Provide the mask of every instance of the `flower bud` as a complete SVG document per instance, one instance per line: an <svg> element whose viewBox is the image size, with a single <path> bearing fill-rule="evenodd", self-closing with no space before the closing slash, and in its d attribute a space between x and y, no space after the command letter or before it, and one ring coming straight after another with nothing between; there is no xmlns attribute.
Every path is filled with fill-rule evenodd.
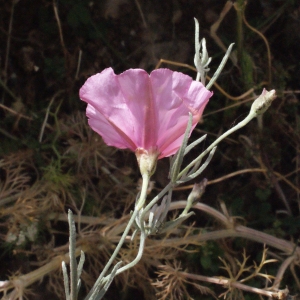
<svg viewBox="0 0 300 300"><path fill-rule="evenodd" d="M188 197L187 202L192 206L197 203L205 191L205 188L207 184L208 180L205 178L198 184L194 184L193 188L191 192Z"/></svg>
<svg viewBox="0 0 300 300"><path fill-rule="evenodd" d="M251 107L251 111L250 112L254 113L257 115L263 114L269 107L274 99L278 96L276 96L276 91L274 90L268 91L265 89L263 89L262 93L253 103Z"/></svg>

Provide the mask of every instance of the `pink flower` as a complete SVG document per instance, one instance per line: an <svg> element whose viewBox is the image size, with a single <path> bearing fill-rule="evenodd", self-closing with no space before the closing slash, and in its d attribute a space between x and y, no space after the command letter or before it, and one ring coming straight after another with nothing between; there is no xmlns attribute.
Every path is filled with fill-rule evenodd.
<svg viewBox="0 0 300 300"><path fill-rule="evenodd" d="M150 75L142 69L130 69L116 76L110 67L101 72L88 78L80 90L80 98L88 104L86 112L89 119L89 124L94 131L101 135L106 144L122 149L128 148L135 152L156 153L158 159L175 154L181 145L189 117L189 111L193 116L193 128L196 126L209 99L213 95L199 82L193 81L191 77L178 72L174 72L168 69L156 69Z"/></svg>

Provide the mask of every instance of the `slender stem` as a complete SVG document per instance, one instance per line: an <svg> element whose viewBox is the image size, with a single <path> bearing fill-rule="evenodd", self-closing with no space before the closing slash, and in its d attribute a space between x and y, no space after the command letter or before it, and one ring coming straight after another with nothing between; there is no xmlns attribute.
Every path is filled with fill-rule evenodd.
<svg viewBox="0 0 300 300"><path fill-rule="evenodd" d="M139 211L135 209L122 235L120 240L111 257L101 273L94 285L92 289L89 293L85 299L89 299L94 290L101 282L102 278L103 278L113 262L121 248L130 229Z"/></svg>
<svg viewBox="0 0 300 300"><path fill-rule="evenodd" d="M223 239L229 237L239 237L244 238L273 247L282 251L292 256L300 255L300 247L291 242L284 240L254 229L245 226L239 225L234 225L234 216L232 219L225 216L221 213L215 209L202 203L199 203L193 206L193 208L203 211L217 219L223 223L228 229L224 229L207 233L203 233L198 240L202 242L210 240ZM171 204L170 210L178 209L186 207L186 201L178 201ZM172 239L173 240L169 242L173 244L176 239ZM167 244L169 240L165 240L165 244ZM191 240L196 238L194 237L190 237Z"/></svg>
<svg viewBox="0 0 300 300"><path fill-rule="evenodd" d="M230 229L225 229L194 236L189 236L185 238L185 244L194 243L200 243L208 241L222 239L238 237L248 239L258 243L265 244L280 250L290 256L286 263L290 262L294 258L300 257L300 247L293 243L247 227L240 225L235 226L234 222L234 218L230 219L215 209L202 203L199 203L192 207L205 212L218 220ZM12 280L7 283L6 289L16 289L25 288L36 282L48 274L59 269L61 267L62 261L69 262L69 253L57 256L45 265L27 274L18 277ZM182 237L177 238L168 238L164 240L164 247L174 247L174 245L182 245ZM186 201L178 201L176 202L172 202L170 206L170 210L183 209L186 207ZM149 251L153 248L158 248L161 242L162 241L153 239L147 247ZM89 250L85 244L76 249L76 256L79 256L82 251L88 252ZM111 237L111 241L115 241L116 237Z"/></svg>
<svg viewBox="0 0 300 300"><path fill-rule="evenodd" d="M296 258L294 255L291 256L285 259L279 268L276 275L273 286L274 289L278 289L283 278L285 272L288 267L293 263Z"/></svg>
<svg viewBox="0 0 300 300"><path fill-rule="evenodd" d="M235 282L231 280L222 278L217 278L209 277L201 275L192 274L185 272L178 272L180 275L190 279L202 281L217 284L222 285L226 287L232 287L249 292L250 292L265 296L270 297L273 299L282 299L280 298L279 297L279 290L278 292L274 292L249 286L246 285L239 282ZM284 299L286 298L281 298Z"/></svg>
<svg viewBox="0 0 300 300"><path fill-rule="evenodd" d="M119 269L118 270L116 273L116 275L117 275L136 265L140 260L142 258L143 252L145 246L145 242L147 237L146 233L143 231L141 232L140 241L139 250L137 255L135 259L131 262Z"/></svg>
<svg viewBox="0 0 300 300"><path fill-rule="evenodd" d="M147 195L147 191L150 179L148 172L147 172L142 175L142 184L141 193L139 199L136 204L136 208L135 209L139 211L144 206Z"/></svg>
<svg viewBox="0 0 300 300"><path fill-rule="evenodd" d="M176 186L175 184L170 182L158 195L153 198L149 204L147 204L147 205L143 211L141 218L143 220L146 214L158 201L160 199L171 189L175 186Z"/></svg>
<svg viewBox="0 0 300 300"><path fill-rule="evenodd" d="M77 268L76 253L75 255L76 249L76 234L75 223L72 217L73 215L72 211L70 210L68 211L69 231L69 246L70 266L70 285L71 283L70 298L72 300L76 300L77 298Z"/></svg>
<svg viewBox="0 0 300 300"><path fill-rule="evenodd" d="M90 300L101 300L107 291L115 276L116 276L116 272L121 264L123 263L121 261L117 263L116 264L113 268L109 276L107 276L107 280L104 285L102 289L102 286L100 291L99 287L97 291L96 289L94 293L90 298Z"/></svg>
<svg viewBox="0 0 300 300"><path fill-rule="evenodd" d="M217 148L218 147L214 147L210 152L206 160L201 166L198 170L193 173L192 173L185 178L179 180L178 183L186 182L191 180L195 178L201 174L206 168L209 164Z"/></svg>
<svg viewBox="0 0 300 300"><path fill-rule="evenodd" d="M118 244L106 265L95 283L93 287L85 299L89 299L89 298L92 294L98 285L100 285L102 280L110 267L118 254L125 240L127 235L137 216L140 210L143 206L145 202L146 199L148 186L150 178L148 174L144 174L142 178L143 178L142 188L140 196L135 208L127 225L122 235Z"/></svg>
<svg viewBox="0 0 300 300"><path fill-rule="evenodd" d="M187 125L182 143L174 158L175 159L173 163L171 168L170 173L171 182L175 183L178 177L178 172L179 174L180 170L182 164L183 158L185 154L185 151L191 130L192 126L192 118L193 118L191 113L189 113L189 119Z"/></svg>
<svg viewBox="0 0 300 300"><path fill-rule="evenodd" d="M243 20L244 0L238 0L236 3L235 7L237 14L237 44L238 60L240 64L241 64L243 53L243 36L244 38L243 31Z"/></svg>
<svg viewBox="0 0 300 300"><path fill-rule="evenodd" d="M18 1L12 0L11 13L9 22L8 35L7 40L5 57L4 64L4 84L6 84L7 80L7 71L8 67L9 55L11 43L12 29L14 14L14 9L17 2Z"/></svg>
<svg viewBox="0 0 300 300"><path fill-rule="evenodd" d="M250 112L247 117L229 130L222 135L215 141L203 152L194 160L184 169L179 173L178 178L179 178L184 174L193 166L199 161L208 153L222 140L232 133L246 125L249 122L253 119L256 115Z"/></svg>

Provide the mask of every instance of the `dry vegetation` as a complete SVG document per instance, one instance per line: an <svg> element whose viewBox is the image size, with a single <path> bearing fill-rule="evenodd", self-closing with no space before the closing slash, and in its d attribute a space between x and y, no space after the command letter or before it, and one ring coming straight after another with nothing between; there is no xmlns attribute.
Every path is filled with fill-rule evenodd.
<svg viewBox="0 0 300 300"><path fill-rule="evenodd" d="M279 96L272 107L264 116L224 141L219 147L208 169L198 181L208 177L208 185L200 203L194 207L195 216L178 228L151 237L147 241L142 261L134 268L117 277L106 299L213 299L219 296L228 299L297 299L295 295L300 293L300 250L299 243L300 221L300 134L299 101L300 6L297 1L252 0L245 6L243 1L197 0L173 0L161 1L133 0L77 1L65 0L58 1L0 0L1 69L0 132L0 288L4 299L46 299L64 299L61 266L62 260L68 261L68 229L66 211L70 208L74 213L77 226L77 255L84 249L86 260L82 276L83 284L80 299L84 297L110 256L123 230L140 187L138 168L133 154L107 147L98 135L88 127L84 111L86 106L78 100L78 90L87 77L111 65L117 73L129 68L143 68L150 72L162 59L177 62L161 61L160 64L195 76L192 69L194 29L193 17L200 19L201 35L207 38L208 50L213 57L213 72L229 43L236 42L236 49L213 90L215 94L208 106L202 122L193 133L192 140L208 132L207 145L247 113L251 102L264 86L268 89L275 88ZM149 195L153 196L167 183L168 159L159 163ZM177 189L168 218L174 217L175 212L184 208L184 201L193 186L185 186ZM138 241L131 242L129 237L118 258L127 263L135 257ZM198 154L193 150L190 158Z"/></svg>

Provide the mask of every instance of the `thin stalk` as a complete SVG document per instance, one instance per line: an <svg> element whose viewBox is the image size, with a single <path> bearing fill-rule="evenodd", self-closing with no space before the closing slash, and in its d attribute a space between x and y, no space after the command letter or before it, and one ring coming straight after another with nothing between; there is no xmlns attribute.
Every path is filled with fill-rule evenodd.
<svg viewBox="0 0 300 300"><path fill-rule="evenodd" d="M75 223L72 217L73 214L71 210L68 211L69 231L69 246L70 266L70 288L71 286L70 293L70 299L72 300L76 300L77 298L77 268L76 253L75 255L76 249L76 234Z"/></svg>
<svg viewBox="0 0 300 300"><path fill-rule="evenodd" d="M12 29L14 14L14 9L17 2L18 1L12 0L11 12L10 17L9 23L8 34L7 40L5 57L4 64L4 83L6 86L7 78L7 73L9 57L11 43Z"/></svg>
<svg viewBox="0 0 300 300"><path fill-rule="evenodd" d="M133 224L135 219L138 214L139 211L135 209L126 227L114 252L106 265L95 283L92 289L89 293L85 299L89 299L93 292L96 288L101 282L102 278L103 278L113 262L120 250L131 227Z"/></svg>
<svg viewBox="0 0 300 300"><path fill-rule="evenodd" d="M147 195L147 191L150 179L150 177L148 173L147 172L142 175L142 184L141 193L138 201L137 201L135 210L136 210L140 211L143 206L144 206Z"/></svg>
<svg viewBox="0 0 300 300"><path fill-rule="evenodd" d="M185 272L179 272L180 276L181 276L195 280L212 283L222 285L226 287L233 287L242 290L260 295L269 297L273 299L286 299L285 297L289 293L285 290L286 294L283 298L279 298L280 296L284 291L277 291L275 292L248 286L239 282L230 280L231 279L209 277L201 275L192 274Z"/></svg>
<svg viewBox="0 0 300 300"><path fill-rule="evenodd" d="M224 224L229 229L225 229L202 234L198 239L200 242L211 240L222 239L230 237L239 237L247 239L273 247L286 253L289 255L294 256L300 255L300 247L293 243L273 236L265 233L245 226L239 225L235 226L233 219L227 217L215 209L202 203L198 203L192 207L194 209L201 210L212 216ZM187 203L186 201L176 201L178 202L171 203L170 210L185 208ZM175 238L171 240L174 241L169 243L174 243ZM165 240L166 245L169 241ZM191 239L195 239L195 237L190 237ZM188 243L188 237L187 240Z"/></svg>
<svg viewBox="0 0 300 300"><path fill-rule="evenodd" d="M147 195L147 191L149 182L150 179L148 174L144 174L143 177L143 181L141 193L139 199L128 223L122 235L118 244L106 265L95 283L92 289L89 293L85 299L89 299L98 285L100 285L102 280L110 267L117 256L125 240L127 235L133 224L145 201Z"/></svg>
<svg viewBox="0 0 300 300"><path fill-rule="evenodd" d="M236 6L235 6L237 14L237 45L238 59L239 63L241 63L243 54L243 16L244 4L244 0L239 0L236 2Z"/></svg>
<svg viewBox="0 0 300 300"><path fill-rule="evenodd" d="M215 141L203 152L195 159L184 169L179 173L178 178L179 178L184 174L199 161L207 154L221 141L229 135L237 130L241 128L251 121L255 116L254 114L250 112L247 117L229 130L222 135Z"/></svg>
<svg viewBox="0 0 300 300"><path fill-rule="evenodd" d="M141 219L145 219L144 218L146 214L159 200L160 199L171 189L176 186L174 183L170 182L158 195L154 197L151 201L145 208L143 211L142 216L141 214Z"/></svg>
<svg viewBox="0 0 300 300"><path fill-rule="evenodd" d="M145 232L143 231L142 230L140 237L140 241L139 250L137 255L135 259L131 262L119 269L118 270L116 273L116 275L117 275L127 270L128 269L132 268L134 266L139 262L142 257L145 245L145 243L147 236Z"/></svg>

